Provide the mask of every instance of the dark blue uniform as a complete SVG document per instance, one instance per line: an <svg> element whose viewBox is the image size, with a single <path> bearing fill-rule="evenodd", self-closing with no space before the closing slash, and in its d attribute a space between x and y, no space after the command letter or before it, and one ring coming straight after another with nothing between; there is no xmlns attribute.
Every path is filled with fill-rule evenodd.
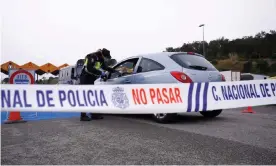
<svg viewBox="0 0 276 166"><path fill-rule="evenodd" d="M110 53L109 50L105 49L102 50L99 50L96 52L88 54L85 58L84 62L84 66L82 72L80 76L80 84L83 85L93 85L95 80L102 76L104 76L104 71L115 72L117 71L107 66L106 61L111 59ZM85 121L90 121L91 119L91 118L88 117L85 112L82 112L81 115L80 120ZM101 114L92 114L91 112L92 119L97 119L102 119L103 118Z"/></svg>

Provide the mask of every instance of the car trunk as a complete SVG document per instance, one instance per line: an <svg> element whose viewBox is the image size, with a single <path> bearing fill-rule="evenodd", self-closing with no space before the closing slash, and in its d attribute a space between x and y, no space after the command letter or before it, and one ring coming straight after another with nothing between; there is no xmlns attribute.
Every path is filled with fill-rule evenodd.
<svg viewBox="0 0 276 166"><path fill-rule="evenodd" d="M220 71L204 71L194 70L183 68L182 72L186 74L191 78L193 82L220 82L222 81L222 77L220 73L218 72Z"/></svg>
<svg viewBox="0 0 276 166"><path fill-rule="evenodd" d="M178 64L182 67L182 72L186 74L191 78L193 82L218 82L222 81L222 77L219 71L207 60L202 56L197 54L182 53L172 54L171 59L172 59Z"/></svg>

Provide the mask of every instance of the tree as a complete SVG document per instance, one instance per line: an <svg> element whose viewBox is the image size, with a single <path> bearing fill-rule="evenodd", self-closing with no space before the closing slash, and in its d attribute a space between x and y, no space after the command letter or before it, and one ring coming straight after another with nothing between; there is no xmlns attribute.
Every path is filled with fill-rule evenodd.
<svg viewBox="0 0 276 166"><path fill-rule="evenodd" d="M167 50L165 51L170 52L174 52L174 48L173 47L169 47L165 49Z"/></svg>
<svg viewBox="0 0 276 166"><path fill-rule="evenodd" d="M243 71L242 72L246 73L250 73L252 68L252 61L250 61L246 62L243 66Z"/></svg>
<svg viewBox="0 0 276 166"><path fill-rule="evenodd" d="M267 61L263 60L258 60L257 63L257 67L256 65L258 73L268 73L269 71L269 65Z"/></svg>
<svg viewBox="0 0 276 166"><path fill-rule="evenodd" d="M206 52L207 53L209 58L223 59L226 58L229 53L236 53L242 58L247 59L247 60L252 58L254 59L267 58L272 57L276 52L276 31L274 30L270 30L269 34L263 31L258 33L254 36L245 36L241 38L232 40L227 39L223 37L220 38L209 42L205 42ZM177 52L182 51L187 52L191 51L203 54L202 49L202 42L200 41L195 41L191 43L185 43L180 47L174 48L169 46L166 50L169 52Z"/></svg>
<svg viewBox="0 0 276 166"><path fill-rule="evenodd" d="M271 63L270 70L272 75L275 76L276 74L276 62L272 64Z"/></svg>
<svg viewBox="0 0 276 166"><path fill-rule="evenodd" d="M242 61L241 69L243 65L243 71L250 72L254 71L256 69L257 72L264 74L268 72L273 72L270 68L267 62L276 59L276 30L271 30L268 32L262 31L252 36L244 36L244 37L231 40L223 37L215 40L211 40L210 42L205 42L206 54L206 58L213 63L216 64L215 59L219 63L220 60L224 60L229 59L233 55L237 56L237 62ZM172 47L168 47L165 49L169 52L190 52L203 53L202 51L203 49L201 41L195 41L191 43L183 43L181 47L174 48ZM264 61L258 61L262 59ZM224 66L219 66L222 68ZM256 63L256 65L252 65Z"/></svg>

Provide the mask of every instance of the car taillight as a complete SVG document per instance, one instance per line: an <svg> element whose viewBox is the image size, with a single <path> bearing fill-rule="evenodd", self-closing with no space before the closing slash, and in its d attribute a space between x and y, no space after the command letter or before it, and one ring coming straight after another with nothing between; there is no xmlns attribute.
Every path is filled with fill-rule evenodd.
<svg viewBox="0 0 276 166"><path fill-rule="evenodd" d="M171 75L179 81L183 83L192 83L192 82L191 78L182 72L174 71L170 73L172 74Z"/></svg>
<svg viewBox="0 0 276 166"><path fill-rule="evenodd" d="M221 75L222 81L226 81L225 77L222 73Z"/></svg>

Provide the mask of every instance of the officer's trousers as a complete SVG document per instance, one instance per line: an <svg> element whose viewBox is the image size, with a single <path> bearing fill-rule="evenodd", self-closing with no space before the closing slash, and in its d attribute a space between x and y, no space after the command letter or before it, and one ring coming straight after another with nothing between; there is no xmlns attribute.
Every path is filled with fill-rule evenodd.
<svg viewBox="0 0 276 166"><path fill-rule="evenodd" d="M80 76L80 85L94 85L94 81L99 77L93 76L83 72ZM85 117L86 115L86 113L85 112L81 112L81 117ZM97 114L93 113L93 115L91 112L91 116L96 115L96 116L98 115L102 115L98 113Z"/></svg>

